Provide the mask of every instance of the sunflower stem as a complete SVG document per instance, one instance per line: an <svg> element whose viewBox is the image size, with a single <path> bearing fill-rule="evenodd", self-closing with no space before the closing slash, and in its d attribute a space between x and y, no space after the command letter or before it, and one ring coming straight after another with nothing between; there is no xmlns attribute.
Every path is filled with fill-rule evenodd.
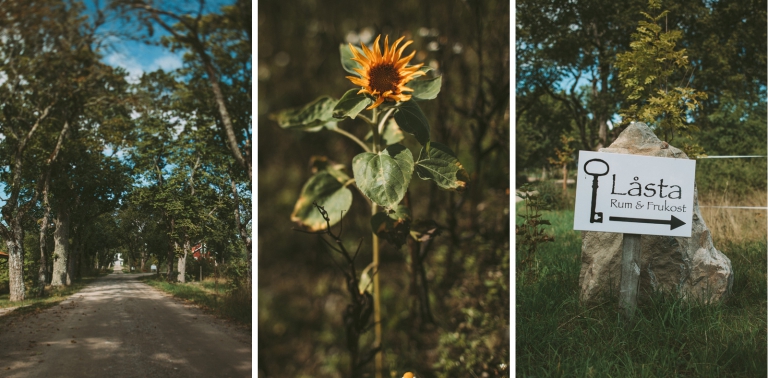
<svg viewBox="0 0 768 378"><path fill-rule="evenodd" d="M362 114L358 114L358 116L357 117L363 120L370 125L375 123L370 119Z"/></svg>
<svg viewBox="0 0 768 378"><path fill-rule="evenodd" d="M384 114L379 122L378 127L378 133L380 137L379 143L382 144L383 140L384 131L386 126L386 122L391 115L396 109L395 107L391 108L385 113Z"/></svg>
<svg viewBox="0 0 768 378"><path fill-rule="evenodd" d="M372 139L373 153L379 153L379 134L377 125L378 117L378 109L375 107L372 111L372 120L371 124L372 134L373 135Z"/></svg>
<svg viewBox="0 0 768 378"><path fill-rule="evenodd" d="M337 127L332 129L331 130L347 137L359 145L363 148L365 152L371 152L371 150L368 146L355 136L352 134L342 129Z"/></svg>
<svg viewBox="0 0 768 378"><path fill-rule="evenodd" d="M381 373L383 366L382 362L383 362L381 349L382 343L382 331L381 324L380 301L379 268L379 241L377 236L374 231L372 234L372 247L374 273L373 278L374 319L374 330L375 335L374 346L380 349L376 352L375 361L375 378L381 378ZM372 202L372 215L375 215L378 211L378 205Z"/></svg>

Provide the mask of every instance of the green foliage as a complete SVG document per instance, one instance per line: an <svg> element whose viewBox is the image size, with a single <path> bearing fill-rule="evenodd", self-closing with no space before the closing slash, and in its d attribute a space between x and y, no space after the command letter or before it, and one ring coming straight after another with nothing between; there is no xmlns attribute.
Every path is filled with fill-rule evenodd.
<svg viewBox="0 0 768 378"><path fill-rule="evenodd" d="M765 125L766 49L765 7L747 3L711 2L663 0L663 7L669 10L662 18L658 2L653 3L656 10L648 10L648 0L617 2L606 1L576 2L517 0L517 79L516 150L517 171L541 168L557 143L553 137L565 132L576 137L578 150L594 150L600 137L601 120L610 119L616 124L616 112L627 113L632 105L638 121L643 119L643 107L653 110L645 113L649 125L655 125L659 136L687 152L694 158L703 154L726 155L719 150L731 144L735 155L747 154L756 138L755 146L765 146ZM606 147L623 129L614 124L613 131L606 127ZM680 130L664 131L658 123L682 125ZM750 122L760 126L757 131Z"/></svg>
<svg viewBox="0 0 768 378"><path fill-rule="evenodd" d="M354 119L364 109L371 104L372 100L363 94L357 94L358 90L354 89L351 89L345 93L335 106L333 110L333 117L338 118L344 118L348 117Z"/></svg>
<svg viewBox="0 0 768 378"><path fill-rule="evenodd" d="M248 325L252 323L252 300L249 291L245 291L237 284L225 279L219 279L218 284L214 284L215 279L207 279L202 284L198 283L169 283L161 276L150 275L141 278L144 282L177 298L189 301L199 306L208 312L231 319L235 320L241 324Z"/></svg>
<svg viewBox="0 0 768 378"><path fill-rule="evenodd" d="M455 154L449 147L437 142L431 142L422 149L415 167L417 173L420 178L424 180L433 180L440 188L448 190L455 190L459 192L464 191L469 180L469 176L459 161Z"/></svg>
<svg viewBox="0 0 768 378"><path fill-rule="evenodd" d="M329 212L330 224L332 226L340 221L344 212L348 211L352 203L352 192L346 187L350 182L350 178L342 173L342 177L336 177L327 171L320 171L311 177L303 187L299 198L291 215L291 220L299 223L311 231L318 231L326 228L327 224L325 220L317 211L313 204L316 203L322 206Z"/></svg>
<svg viewBox="0 0 768 378"><path fill-rule="evenodd" d="M393 209L404 197L411 179L414 167L413 157L410 151L400 144L394 144L389 146L381 152L375 154L367 152L359 154L353 158L352 164L356 183L361 192L374 202L383 207Z"/></svg>
<svg viewBox="0 0 768 378"><path fill-rule="evenodd" d="M382 144L385 147L399 142L403 140L404 136L402 131L399 127L394 119L390 119L386 124L383 132L380 136ZM373 139L373 132L369 131L365 138L365 142L372 143Z"/></svg>
<svg viewBox="0 0 768 378"><path fill-rule="evenodd" d="M735 272L733 294L727 302L712 307L660 295L638 307L639 319L633 327L627 328L612 299L597 304L583 305L579 302L579 285L581 241L580 231L573 231L573 211L546 211L542 215L551 220L553 232L559 237L554 242L542 245L539 255L539 275L531 283L530 276L517 275L516 304L516 376L664 376L731 377L762 376L766 374L766 357L764 351L766 340L766 268L765 241L756 240L743 243L718 245L730 258Z"/></svg>
<svg viewBox="0 0 768 378"><path fill-rule="evenodd" d="M546 234L543 226L552 224L547 220L542 218L542 211L550 209L551 203L551 198L547 196L535 192L536 187L529 184L524 184L519 189L517 196L521 198L525 201L524 213L517 215L522 219L522 223L516 226L516 250L521 259L518 264L517 268L519 272L527 265L533 264L538 249L540 244L554 241L554 236Z"/></svg>
<svg viewBox="0 0 768 378"><path fill-rule="evenodd" d="M555 166L559 167L566 166L574 161L574 155L575 149L571 145L574 140L575 139L571 137L563 134L560 139L561 146L556 148L555 149L555 158L548 158L549 163Z"/></svg>
<svg viewBox="0 0 768 378"><path fill-rule="evenodd" d="M411 213L407 206L399 205L392 212L379 212L373 215L371 219L371 227L374 233L399 248L405 243L411 228Z"/></svg>
<svg viewBox="0 0 768 378"><path fill-rule="evenodd" d="M415 136L419 143L424 146L430 141L430 133L429 124L423 112L415 101L408 101L399 106L394 116L395 120L400 128L402 130Z"/></svg>
<svg viewBox="0 0 768 378"><path fill-rule="evenodd" d="M407 83L412 90L413 88L412 97L417 100L428 100L435 99L440 91L442 83L442 75L431 79L417 80Z"/></svg>
<svg viewBox="0 0 768 378"><path fill-rule="evenodd" d="M328 96L322 96L303 107L285 110L272 115L271 118L277 122L283 128L301 128L307 131L317 131L323 126L331 128L335 126L334 113L334 109L337 105L338 101Z"/></svg>
<svg viewBox="0 0 768 378"><path fill-rule="evenodd" d="M455 277L444 277L455 283L446 300L446 305L450 306L444 316L451 319L450 325L440 334L437 347L436 376L445 378L481 376L496 377L513 376L509 360L509 289L510 255L508 249L479 237L471 242L472 253L461 263L467 274L457 282Z"/></svg>
<svg viewBox="0 0 768 378"><path fill-rule="evenodd" d="M536 195L542 203L546 204L543 209L552 210L564 210L573 209L575 192L573 188L564 192L555 182L549 180L545 180L527 184L536 191Z"/></svg>
<svg viewBox="0 0 768 378"><path fill-rule="evenodd" d="M692 70L685 49L675 50L676 46L683 36L680 30L664 30L660 23L667 18L669 11L663 11L655 15L641 12L648 21L640 21L630 44L631 51L617 55L616 63L619 78L623 86L622 92L630 105L620 112L622 123L627 124L632 121L639 121L655 127L654 131L668 141L672 140L675 135L690 136L690 132L699 130L687 121L686 116L695 110L701 101L707 98L706 93L690 88L684 77ZM649 0L649 11L658 11L661 6L661 0ZM682 76L678 85L674 85L676 78Z"/></svg>

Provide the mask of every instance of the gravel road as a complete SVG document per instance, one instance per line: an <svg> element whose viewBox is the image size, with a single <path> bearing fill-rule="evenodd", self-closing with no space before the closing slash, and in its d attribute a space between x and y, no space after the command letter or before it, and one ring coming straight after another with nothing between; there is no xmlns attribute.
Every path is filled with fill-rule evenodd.
<svg viewBox="0 0 768 378"><path fill-rule="evenodd" d="M121 274L115 273L98 279L61 304L13 322L0 318L0 377L107 377L111 378L134 377L252 377L252 347L250 334L202 312L194 306L187 305L137 280L139 274Z"/></svg>

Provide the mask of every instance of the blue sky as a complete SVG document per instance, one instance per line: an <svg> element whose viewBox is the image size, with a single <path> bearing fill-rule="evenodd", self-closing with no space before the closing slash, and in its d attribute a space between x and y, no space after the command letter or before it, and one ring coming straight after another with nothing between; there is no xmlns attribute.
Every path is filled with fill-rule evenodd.
<svg viewBox="0 0 768 378"><path fill-rule="evenodd" d="M181 67L184 51L173 52L161 46L155 46L121 37L109 37L106 50L102 52L104 62L112 66L125 68L129 72L128 81L135 82L143 73L162 69L166 71L171 71ZM188 11L196 15L198 3L187 0L168 0L157 2L159 8L172 10L176 12ZM126 25L120 20L110 18L101 28L100 32L121 31L129 33L136 29L136 24ZM218 12L222 5L234 4L236 0L207 0L204 13ZM154 28L154 33L153 37L155 42L167 34L160 26ZM95 10L94 0L83 0L88 14L93 14ZM108 0L96 0L103 10Z"/></svg>

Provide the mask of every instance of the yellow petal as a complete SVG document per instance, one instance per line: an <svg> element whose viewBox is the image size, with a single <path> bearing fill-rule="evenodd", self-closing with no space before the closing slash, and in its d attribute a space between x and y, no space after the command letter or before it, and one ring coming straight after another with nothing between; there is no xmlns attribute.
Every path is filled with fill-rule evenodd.
<svg viewBox="0 0 768 378"><path fill-rule="evenodd" d="M382 103L383 103L384 99L383 97L378 97L376 101L373 104L366 108L366 110L370 110L377 107Z"/></svg>
<svg viewBox="0 0 768 378"><path fill-rule="evenodd" d="M390 51L390 55L391 56L387 57L389 61L394 60L394 56L396 52L397 46L405 37L403 36L396 40L392 47Z"/></svg>
<svg viewBox="0 0 768 378"><path fill-rule="evenodd" d="M401 46L397 53L397 58L398 58L403 55L402 54L405 48L413 42L414 41L408 41L402 46Z"/></svg>
<svg viewBox="0 0 768 378"><path fill-rule="evenodd" d="M358 52L356 48L350 43L349 44L349 48L350 50L353 54L355 58L363 59L361 58L363 58Z"/></svg>
<svg viewBox="0 0 768 378"><path fill-rule="evenodd" d="M367 80L360 78L351 76L347 76L348 79L354 84L364 87L368 85L368 80Z"/></svg>
<svg viewBox="0 0 768 378"><path fill-rule="evenodd" d="M413 51L411 54L399 60L395 63L395 68L398 69L399 69L405 66L414 56L416 52L417 51Z"/></svg>
<svg viewBox="0 0 768 378"><path fill-rule="evenodd" d="M373 46L373 51L376 57L377 56L381 56L381 53L379 45L380 35L375 39Z"/></svg>
<svg viewBox="0 0 768 378"><path fill-rule="evenodd" d="M361 45L362 49L369 61L372 61L373 59L373 55L372 53L363 42Z"/></svg>
<svg viewBox="0 0 768 378"><path fill-rule="evenodd" d="M385 60L386 60L389 53L388 34L386 37L385 35L384 50L384 51L382 55L384 59Z"/></svg>

